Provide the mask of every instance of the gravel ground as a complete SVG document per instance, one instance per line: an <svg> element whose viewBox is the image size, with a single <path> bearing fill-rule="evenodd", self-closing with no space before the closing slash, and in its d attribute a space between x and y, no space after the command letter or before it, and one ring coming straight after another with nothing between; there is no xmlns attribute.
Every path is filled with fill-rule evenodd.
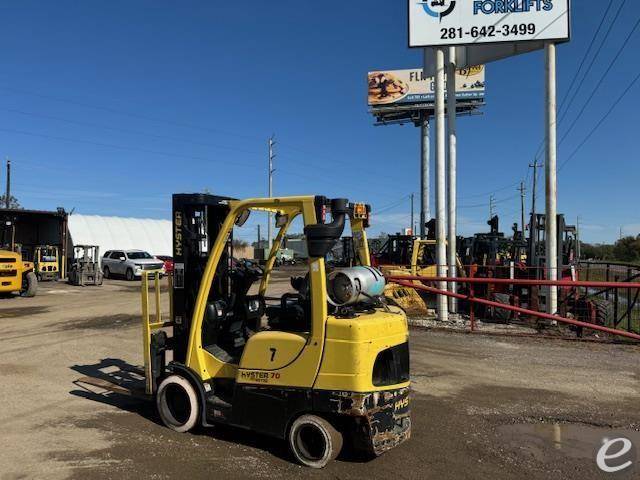
<svg viewBox="0 0 640 480"><path fill-rule="evenodd" d="M108 280L103 287L73 287L60 283L44 283L37 297L0 299L0 320L4 329L0 341L1 421L0 479L44 478L114 479L209 478L432 478L436 479L487 478L580 479L603 478L594 463L595 452L603 438L623 434L640 449L639 374L637 346L574 342L532 338L497 337L418 329L411 331L411 354L413 385L412 408L413 431L412 440L368 463L356 458L340 458L322 471L313 471L294 465L284 443L232 428L215 428L179 435L161 426L151 405L116 395L91 394L72 382L102 366L141 365L138 283ZM290 271L276 272L273 279L277 291L287 290ZM166 294L163 309L168 309Z"/></svg>

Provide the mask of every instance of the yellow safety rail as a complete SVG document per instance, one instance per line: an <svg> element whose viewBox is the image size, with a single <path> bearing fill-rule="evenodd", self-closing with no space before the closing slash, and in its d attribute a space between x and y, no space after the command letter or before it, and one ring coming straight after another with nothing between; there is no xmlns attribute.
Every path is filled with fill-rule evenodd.
<svg viewBox="0 0 640 480"><path fill-rule="evenodd" d="M151 366L151 336L154 330L172 326L172 322L163 322L162 318L160 300L160 270L145 271L141 277L142 324L143 347L145 382L145 392L149 395L153 395L153 382ZM152 277L154 288L155 306L154 321L151 320L149 305L149 277ZM170 295L170 318L173 319L173 314L172 295ZM168 276L170 293L172 290L172 276Z"/></svg>

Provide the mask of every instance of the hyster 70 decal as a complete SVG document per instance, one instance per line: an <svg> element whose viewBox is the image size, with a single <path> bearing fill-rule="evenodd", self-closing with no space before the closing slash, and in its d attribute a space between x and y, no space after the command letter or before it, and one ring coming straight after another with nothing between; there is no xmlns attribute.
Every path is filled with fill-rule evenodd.
<svg viewBox="0 0 640 480"><path fill-rule="evenodd" d="M241 380L248 382L263 383L268 383L273 380L278 380L280 377L280 373L276 372L254 371L241 371L240 374Z"/></svg>

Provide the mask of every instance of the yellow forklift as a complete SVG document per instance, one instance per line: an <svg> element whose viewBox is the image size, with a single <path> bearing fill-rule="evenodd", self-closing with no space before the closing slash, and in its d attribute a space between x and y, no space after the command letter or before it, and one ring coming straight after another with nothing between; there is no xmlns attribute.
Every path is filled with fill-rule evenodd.
<svg viewBox="0 0 640 480"><path fill-rule="evenodd" d="M401 308L386 305L383 295L385 281L380 271L370 266L365 229L369 223L370 206L317 196L307 196L238 200L205 194L177 194L173 196L173 254L175 267L171 288L171 311L168 323L160 314L158 274L155 280L155 317L149 310L148 279L143 277L144 394L155 401L162 423L177 432L187 432L195 427L228 424L285 440L297 462L309 467L322 468L339 454L344 443L351 449L378 456L409 438L411 426L409 411L409 355L407 319ZM293 291L270 298L267 291L277 252L294 218L302 217L309 256L306 274L291 279ZM278 232L264 267L233 258L233 229L244 224L252 211L273 213ZM326 272L325 258L342 234L349 219L359 261L357 266ZM123 393L122 385L109 385L103 380L86 377L78 381Z"/></svg>
<svg viewBox="0 0 640 480"><path fill-rule="evenodd" d="M11 222L7 222L0 228L0 295L9 295L18 292L21 296L30 297L36 296L38 284L37 278L34 272L34 264L31 262L24 261L15 242L15 225Z"/></svg>
<svg viewBox="0 0 640 480"><path fill-rule="evenodd" d="M388 239L372 256L373 263L382 271L385 276L414 276L437 277L436 247L437 243L435 239L435 223L432 219L427 225L428 231L427 238L423 239L409 235L389 235ZM406 313L412 316L422 316L435 313L435 295L419 292L414 289L389 282L385 288L385 296L390 302L401 307ZM464 267L456 254L457 271L458 275L465 276ZM413 284L420 285L421 281L412 281Z"/></svg>
<svg viewBox="0 0 640 480"><path fill-rule="evenodd" d="M39 281L57 281L60 279L59 258L59 251L57 246L43 245L39 245L35 247L33 257L36 275Z"/></svg>

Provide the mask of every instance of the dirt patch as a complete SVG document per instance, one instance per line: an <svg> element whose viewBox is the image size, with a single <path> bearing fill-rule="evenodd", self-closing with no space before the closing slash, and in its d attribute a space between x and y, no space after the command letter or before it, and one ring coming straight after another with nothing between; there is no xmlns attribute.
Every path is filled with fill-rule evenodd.
<svg viewBox="0 0 640 480"><path fill-rule="evenodd" d="M0 366L0 376L22 375L26 375L33 374L37 369L37 367L30 365L26 365L6 363L2 363Z"/></svg>
<svg viewBox="0 0 640 480"><path fill-rule="evenodd" d="M74 466L72 478L81 479L132 478L190 478L194 479L223 478L227 479L268 478L290 479L317 478L359 479L366 478L422 479L427 478L451 479L468 478L533 479L600 478L600 473L590 455L591 440L612 430L576 424L549 423L543 420L535 424L520 424L521 416L502 415L499 419L487 413L469 413L465 397L454 401L426 395L414 395L412 402L413 431L411 440L379 457L368 461L345 454L321 471L302 468L293 462L283 441L228 427L214 427L187 434L177 434L160 425L150 403L127 409L130 413L105 413L83 421L70 419L75 428L100 430L106 434L110 447L88 452L61 452L53 454L53 459ZM496 406L508 402L515 393L500 389L491 389ZM560 449L557 442L558 427L562 435Z"/></svg>
<svg viewBox="0 0 640 480"><path fill-rule="evenodd" d="M132 282L129 284L120 284L116 287L118 291L127 292L135 292L139 293L141 290L141 286L140 282ZM160 287L160 291L164 293L169 291L169 287L166 283L162 283ZM154 291L154 287L153 289L151 282L150 285L149 292L150 296Z"/></svg>
<svg viewBox="0 0 640 480"><path fill-rule="evenodd" d="M140 315L120 314L113 315L89 318L87 319L60 324L63 331L82 329L99 330L108 330L116 328L127 328L135 325L139 325L141 320Z"/></svg>
<svg viewBox="0 0 640 480"><path fill-rule="evenodd" d="M0 319L11 318L26 317L30 316L43 314L49 312L49 308L44 306L23 306L25 307L8 308L4 308L0 309Z"/></svg>
<svg viewBox="0 0 640 480"><path fill-rule="evenodd" d="M228 427L218 427L200 430L194 434L177 434L140 415L132 414L103 414L86 421L74 422L76 428L100 429L108 433L111 447L91 452L62 452L54 454L55 460L77 466L72 478L82 479L131 478L180 478L203 479L216 478L235 479L258 478L278 478L282 479L323 478L356 479L371 478L422 479L427 472L431 478L455 479L465 478L521 478L519 469L496 456L486 461L485 435L478 436L471 442L463 441L470 432L482 432L486 423L482 418L467 418L463 415L457 415L452 407L432 398L418 396L413 400L414 416L414 434L411 440L379 457L368 461L353 456L343 456L320 471L303 468L293 462L283 441ZM542 475L528 478L547 478ZM93 467L84 468L84 462ZM458 416L458 422L450 422Z"/></svg>

